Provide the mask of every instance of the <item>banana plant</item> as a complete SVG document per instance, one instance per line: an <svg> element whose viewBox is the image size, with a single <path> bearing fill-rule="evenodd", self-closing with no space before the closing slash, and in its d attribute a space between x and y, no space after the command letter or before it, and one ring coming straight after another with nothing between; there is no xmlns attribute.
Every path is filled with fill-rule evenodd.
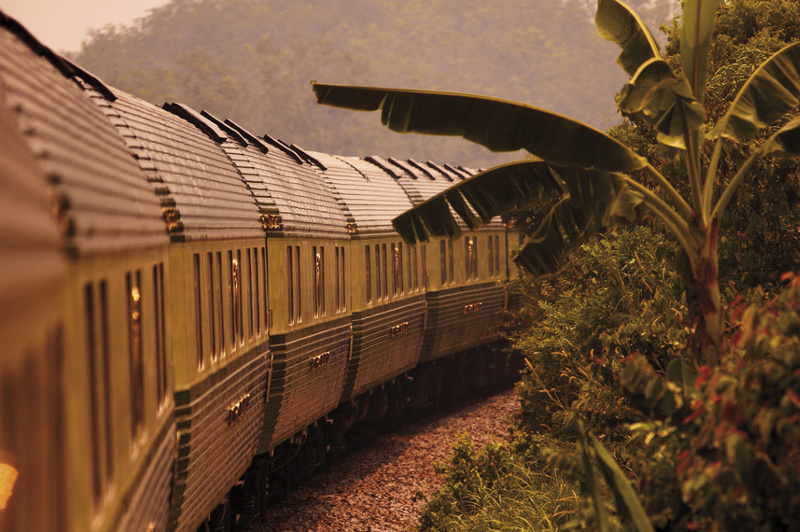
<svg viewBox="0 0 800 532"><path fill-rule="evenodd" d="M433 236L458 236L460 229L453 211L470 230L509 210L556 202L516 259L519 265L537 275L557 273L565 256L587 239L617 221L651 213L663 222L684 250L691 268L699 322L696 329L699 362L715 366L723 353L724 313L718 282L718 233L723 212L757 160L766 157L794 157L800 155L800 119L791 120L758 144L731 179L722 182L717 170L722 156L731 143L749 144L766 126L782 121L800 102L800 42L787 46L765 61L744 84L725 115L715 124L707 124L703 105L715 16L719 0L684 0L679 72L664 60L650 31L633 9L620 0L598 0L595 21L599 34L622 48L617 62L631 77L616 97L620 113L656 129L659 142L681 151L690 192L685 197L643 157L601 131L557 113L524 104L482 96L426 91L330 85L312 82L318 103L364 111L380 110L383 124L396 131L462 137L494 151L528 150L528 159L490 168L458 184L397 217L393 224L407 242L424 241Z"/></svg>

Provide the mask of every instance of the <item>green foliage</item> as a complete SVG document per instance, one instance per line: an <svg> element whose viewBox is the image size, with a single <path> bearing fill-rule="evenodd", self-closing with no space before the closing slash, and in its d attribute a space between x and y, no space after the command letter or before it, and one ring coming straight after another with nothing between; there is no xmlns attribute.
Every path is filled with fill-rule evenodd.
<svg viewBox="0 0 800 532"><path fill-rule="evenodd" d="M590 240L570 261L561 276L543 281L522 278L519 283L527 298L511 323L517 326L508 332L514 346L528 361L528 372L519 387L524 413L522 423L526 430L540 430L545 427L555 430L570 424L569 420L577 416L584 418L591 427L602 426L604 432L619 432L625 423L635 419L635 414L617 390L621 359L639 351L658 366L665 368L686 343L688 331L683 321L686 311L681 282L670 265L674 260L675 248L665 236L646 227L633 227L615 232L613 237Z"/></svg>
<svg viewBox="0 0 800 532"><path fill-rule="evenodd" d="M420 530L482 531L487 530L520 531L537 530L558 530L566 521L565 517L573 506L575 499L574 484L563 480L558 473L548 473L539 452L539 443L517 441L512 445L516 452L512 452L497 444L489 444L477 453L469 434L462 434L454 447L454 454L447 464L437 464L437 472L444 477L445 486L431 498L420 519Z"/></svg>
<svg viewBox="0 0 800 532"><path fill-rule="evenodd" d="M732 357L718 368L702 367L695 382L684 386L668 381L641 359L634 359L626 366L624 382L626 389L643 397L646 402L654 406L670 395L678 407L666 410L664 419L633 425L632 431L640 445L635 447L632 464L640 472L639 489L652 520L662 528L717 530L783 530L793 528L800 506L800 278L789 275L790 284L782 294L761 307L742 307L735 310Z"/></svg>
<svg viewBox="0 0 800 532"><path fill-rule="evenodd" d="M800 259L800 232L786 229L800 227L800 211L797 207L800 196L800 184L795 161L773 160L758 162L751 171L754 178L744 181L723 218L724 231L720 234L720 272L723 286L736 286L731 292L744 291L759 284L773 294L780 288L779 278L782 272L793 270ZM710 76L704 103L710 124L721 118L738 92L760 64L780 49L800 39L800 7L795 1L777 0L758 2L750 0L732 0L720 4L717 14L716 28L710 54ZM728 148L729 162L722 160L717 174L720 181L730 180L750 149L749 145L730 144ZM674 161L652 148L647 157L678 187L680 181L680 167L675 168ZM677 17L668 32L668 41L665 59L672 64L679 63L680 31ZM646 144L651 136L643 127L627 133L628 137L641 136ZM791 112L786 119L767 129L763 139L796 114Z"/></svg>

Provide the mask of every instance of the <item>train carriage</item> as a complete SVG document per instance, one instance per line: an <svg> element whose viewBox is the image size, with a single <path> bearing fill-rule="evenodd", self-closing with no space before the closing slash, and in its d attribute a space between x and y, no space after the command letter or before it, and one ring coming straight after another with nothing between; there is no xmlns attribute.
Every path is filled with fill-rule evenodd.
<svg viewBox="0 0 800 532"><path fill-rule="evenodd" d="M265 312L264 233L253 197L219 145L231 141L223 134L212 138L192 120L192 110L173 104L160 109L119 91L111 99L93 91L90 98L102 109L140 165L161 204L163 230L170 235L171 281L169 285L173 315L183 317L174 321L172 337L177 453L169 528L194 531L219 503L219 493L226 493L246 471L253 457L263 422L267 377L270 363L266 327L262 318Z"/></svg>
<svg viewBox="0 0 800 532"><path fill-rule="evenodd" d="M29 296L42 298L47 325L54 308L62 317L55 330L46 332L44 359L36 349L29 352L30 373L17 383L3 368L3 439L15 440L18 430L32 438L28 443L10 447L20 455L20 489L10 497L11 530L116 530L122 528L166 528L175 431L167 339L170 333L166 315L170 306L163 288L168 279L168 245L157 200L113 127L84 96L75 77L79 71L50 52L14 22L4 18L0 36L0 69L4 114L10 115L39 171L26 185L44 187L57 225L61 260L43 254L40 258L64 265L64 283L47 294L36 291L39 284L32 286ZM27 387L37 373L45 376L44 386ZM28 227L25 217L5 220L21 228ZM28 272L35 281L43 268L39 265ZM28 470L33 460L42 460L35 471Z"/></svg>
<svg viewBox="0 0 800 532"><path fill-rule="evenodd" d="M496 327L500 324L502 312L506 307L505 291L498 282L508 277L504 259L508 253L505 228L498 219L476 231L467 232L459 239L432 239L428 246L426 269L428 273L427 296L427 323L419 362L428 362L497 340ZM463 169L451 169L429 162L401 161L391 158L389 163L404 172L397 178L416 205L438 193L475 172Z"/></svg>
<svg viewBox="0 0 800 532"><path fill-rule="evenodd" d="M374 165L356 157L340 157L312 152L313 157L319 162L334 191L340 196L354 222L352 234L352 259L355 265L352 278L353 348L341 402L345 403L408 371L417 365L424 324L425 306L424 290L419 278L420 262L417 246L406 246L392 228L391 219L410 208L411 204L393 177Z"/></svg>
<svg viewBox="0 0 800 532"><path fill-rule="evenodd" d="M258 445L258 453L270 453L280 444L302 433L336 407L341 394L350 349L351 321L349 298L350 247L346 220L331 193L313 165L305 159L305 152L268 136L256 137L231 121L221 121L205 112L204 118L240 137L240 142L227 145L226 152L254 197L266 235L266 249L268 293L269 340L272 357L272 368L264 422Z"/></svg>

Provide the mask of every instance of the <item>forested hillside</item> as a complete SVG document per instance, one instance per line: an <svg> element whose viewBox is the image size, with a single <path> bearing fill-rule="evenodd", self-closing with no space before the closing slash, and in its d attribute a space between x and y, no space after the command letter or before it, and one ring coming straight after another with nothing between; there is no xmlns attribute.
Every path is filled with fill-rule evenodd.
<svg viewBox="0 0 800 532"><path fill-rule="evenodd" d="M456 162L480 167L512 159L508 154L495 156L476 146L458 140L393 134L378 125L378 117L317 106L308 81L433 89L484 94L550 108L603 129L618 121L612 97L626 79L612 63L618 52L615 46L599 38L592 22L594 3L581 0L505 0L490 3L476 0L328 0L321 2L283 2L275 0L174 0L129 27L107 27L94 33L73 60L112 85L159 105L165 101L179 101L233 120L256 133L267 133L308 148L343 154L377 154ZM654 28L669 18L671 0L632 1Z"/></svg>

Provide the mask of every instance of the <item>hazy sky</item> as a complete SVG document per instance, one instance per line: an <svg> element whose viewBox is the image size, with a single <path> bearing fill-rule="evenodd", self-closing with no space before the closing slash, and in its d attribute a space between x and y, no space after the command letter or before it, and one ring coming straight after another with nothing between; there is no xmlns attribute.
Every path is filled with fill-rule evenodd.
<svg viewBox="0 0 800 532"><path fill-rule="evenodd" d="M168 0L0 0L0 9L23 24L31 33L46 45L57 51L76 51L88 36L88 30L101 28L109 23L130 25L135 19L146 15L148 10L159 5L167 4Z"/></svg>

